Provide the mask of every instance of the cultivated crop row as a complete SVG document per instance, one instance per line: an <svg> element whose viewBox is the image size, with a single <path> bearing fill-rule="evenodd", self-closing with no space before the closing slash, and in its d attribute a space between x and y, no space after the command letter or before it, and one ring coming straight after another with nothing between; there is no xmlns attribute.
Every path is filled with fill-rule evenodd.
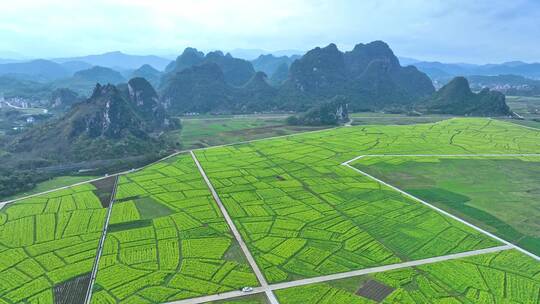
<svg viewBox="0 0 540 304"><path fill-rule="evenodd" d="M85 184L71 188L22 200L4 207L0 212L0 303L20 303L26 301L30 303L54 303L57 296L54 291L55 287L63 284L70 280L86 274L90 271L95 257L98 240L105 220L105 211L95 193L97 189L91 184Z"/></svg>
<svg viewBox="0 0 540 304"><path fill-rule="evenodd" d="M394 191L340 164L342 146L318 145L319 139L311 135L205 150L198 153L203 166L269 282L280 282L302 277L310 277L466 251L496 246L497 242L474 230Z"/></svg>
<svg viewBox="0 0 540 304"><path fill-rule="evenodd" d="M369 296L377 296L377 290L362 289L369 281L375 281L380 286L385 286L390 293L383 296L381 303L467 303L538 303L540 292L540 264L531 258L517 251L512 250L455 260L452 260L358 277L280 290L275 292L281 303L294 304L312 304L333 303L338 304L361 303L377 303Z"/></svg>
<svg viewBox="0 0 540 304"><path fill-rule="evenodd" d="M91 303L149 303L162 302L211 294L258 285L256 278L239 250L218 208L192 159L189 155L182 155L171 161L157 164L138 172L121 177L106 239Z"/></svg>

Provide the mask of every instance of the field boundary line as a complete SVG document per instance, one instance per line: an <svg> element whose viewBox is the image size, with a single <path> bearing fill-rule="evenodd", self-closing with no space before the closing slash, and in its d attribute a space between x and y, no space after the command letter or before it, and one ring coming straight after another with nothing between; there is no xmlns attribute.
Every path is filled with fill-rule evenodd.
<svg viewBox="0 0 540 304"><path fill-rule="evenodd" d="M405 155L389 155L382 154L378 155L364 155L358 156L350 160L343 162L341 165L345 166L398 192L435 210L440 213L460 222L496 240L514 248L531 257L540 262L540 257L532 253L481 228L450 213L423 200L403 190L350 165L350 163L362 158L371 157L517 157L540 156L540 154L464 154L439 154L441 155L433 154L434 155L426 154L419 154L415 155L411 154Z"/></svg>
<svg viewBox="0 0 540 304"><path fill-rule="evenodd" d="M229 215L225 207L198 160L194 152L190 151L191 156L204 180L208 187L214 199L221 211L234 236L241 248L247 260L254 272L257 278L268 298L271 304L279 304L276 297L270 289L267 290L268 284L263 274L259 268L247 246L243 240L231 217Z"/></svg>
<svg viewBox="0 0 540 304"><path fill-rule="evenodd" d="M165 304L196 304L228 299L256 294L271 290L271 291L319 283L369 274L383 272L405 268L430 264L480 255L515 249L509 245L502 245L488 248L452 254L393 264L367 268L345 272L309 278L280 283L271 284L266 287L258 287L253 289L254 292L246 293L239 291L234 291L206 296L181 300L169 302Z"/></svg>
<svg viewBox="0 0 540 304"><path fill-rule="evenodd" d="M142 170L147 167L155 164L178 155L184 153L188 153L192 151L206 150L216 148L224 147L255 142L274 139L290 137L299 135L315 133L333 130L344 127L342 126L337 126L335 127L322 129L289 134L243 141L220 145L191 149L182 150L176 151L170 154L150 163L140 167L134 169L126 170L89 180L76 183L69 185L56 188L52 189L5 201L0 201L0 210L6 205L22 200L56 191L61 190L96 181L101 180L113 176L118 176L123 175Z"/></svg>
<svg viewBox="0 0 540 304"><path fill-rule="evenodd" d="M116 193L118 185L119 177L120 176L116 176L114 186L111 195L108 208L107 215L104 225L101 237L99 243L90 278L89 283L84 302L84 304L89 304L92 296L92 291L98 271L100 258L102 254L110 218L115 200Z"/></svg>

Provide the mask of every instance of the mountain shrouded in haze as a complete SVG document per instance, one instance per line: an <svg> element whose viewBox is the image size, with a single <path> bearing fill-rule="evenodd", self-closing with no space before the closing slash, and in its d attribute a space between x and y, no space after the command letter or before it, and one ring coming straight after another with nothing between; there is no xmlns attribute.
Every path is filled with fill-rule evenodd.
<svg viewBox="0 0 540 304"><path fill-rule="evenodd" d="M0 75L4 75L21 79L39 81L50 81L71 76L71 72L60 64L49 60L38 59L36 60L25 62L0 64Z"/></svg>
<svg viewBox="0 0 540 304"><path fill-rule="evenodd" d="M250 62L242 59L232 57L229 53L224 55L221 51L216 51L208 53L205 57L205 62L214 63L218 65L222 69L226 82L234 86L241 86L251 79L251 77L255 74L255 70Z"/></svg>
<svg viewBox="0 0 540 304"><path fill-rule="evenodd" d="M298 55L294 55L290 57L286 56L281 56L277 57L271 54L261 55L255 59L251 61L255 70L264 72L269 78L273 78L276 71L282 69L285 65L287 73L289 67L294 60L301 58L302 57ZM279 79L279 74L276 78ZM283 73L281 70L279 73ZM287 74L285 73L285 79Z"/></svg>
<svg viewBox="0 0 540 304"><path fill-rule="evenodd" d="M165 69L167 73L175 71L180 72L185 69L193 66L201 64L204 60L205 53L201 52L194 48L188 47L183 52L180 56L178 56L176 60L169 63Z"/></svg>
<svg viewBox="0 0 540 304"><path fill-rule="evenodd" d="M151 65L146 64L141 66L141 67L137 69L131 74L131 78L140 77L145 78L154 87L159 87L160 81L163 73L152 67Z"/></svg>
<svg viewBox="0 0 540 304"><path fill-rule="evenodd" d="M182 54L172 63L165 70L169 73L165 75L163 82L166 82L167 78L171 77L176 73L182 72L184 70L191 67L207 63L214 63L220 68L224 76L225 81L230 85L235 86L241 86L248 82L255 73L254 69L250 62L242 59L232 57L230 54L224 54L220 51L211 52L205 55L201 52L193 48L186 48Z"/></svg>
<svg viewBox="0 0 540 304"><path fill-rule="evenodd" d="M401 66L399 60L387 44L381 41L375 41L365 44L357 44L351 51L341 52L335 44L314 48L301 57L262 55L251 62L231 56L220 51L215 51L205 54L194 48L186 48L181 55L167 66L165 72L161 72L149 64L145 64L133 71L123 71L126 75L146 79L152 87L160 87L155 97L172 116L191 112L204 113L245 113L267 111L291 111L302 112L320 104L327 102L338 96L348 104L349 111L396 109L409 109L426 101L436 91L429 77L413 66ZM56 80L39 95L48 95L53 90L59 88L67 88L82 96L88 96L96 83L109 83L117 85L126 81L120 72L107 67L95 66L75 72L73 76ZM85 67L72 60L67 62L78 68ZM130 86L120 85L127 90ZM49 62L55 65L65 68L54 62ZM117 55L111 54L107 55L112 58Z"/></svg>
<svg viewBox="0 0 540 304"><path fill-rule="evenodd" d="M425 73L429 75L429 77L435 81L444 82L456 76L469 76L474 75L483 76L506 75L516 75L534 79L540 79L540 63L528 63L517 61L506 62L499 64L486 64L482 65L458 63L449 63L433 62L420 61L412 63L412 64Z"/></svg>
<svg viewBox="0 0 540 304"><path fill-rule="evenodd" d="M53 61L61 63L72 61L84 62L92 65L96 65L110 68L131 69L136 69L145 64L148 64L162 71L168 63L169 64L170 60L160 57L152 55L134 55L126 54L118 51L101 54L76 57L52 59Z"/></svg>
<svg viewBox="0 0 540 304"><path fill-rule="evenodd" d="M502 93L490 90L486 88L478 93L473 93L470 88L469 83L465 77L457 77L444 86L431 97L426 104L426 107L429 112L459 115L490 116L511 115L510 110L505 101L505 97Z"/></svg>
<svg viewBox="0 0 540 304"><path fill-rule="evenodd" d="M76 72L72 77L74 78L95 83L108 83L117 84L125 81L124 77L118 72L112 69L104 67L99 66L95 66L89 69Z"/></svg>
<svg viewBox="0 0 540 304"><path fill-rule="evenodd" d="M53 87L58 88L68 88L73 91L82 96L89 96L97 83L106 83L117 84L125 82L126 80L119 72L110 68L99 66L93 66L92 68L76 72L72 77L57 80L52 83Z"/></svg>

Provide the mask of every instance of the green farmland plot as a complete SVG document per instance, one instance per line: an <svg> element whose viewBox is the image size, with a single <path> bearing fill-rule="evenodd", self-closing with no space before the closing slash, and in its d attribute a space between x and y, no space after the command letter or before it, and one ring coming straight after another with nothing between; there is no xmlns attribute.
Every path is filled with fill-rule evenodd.
<svg viewBox="0 0 540 304"><path fill-rule="evenodd" d="M7 205L0 210L0 303L68 303L64 299L84 299L89 278L105 219L106 211L98 197L104 195L91 183L82 185L29 198Z"/></svg>
<svg viewBox="0 0 540 304"><path fill-rule="evenodd" d="M434 204L472 222L491 232L528 250L540 255L540 172L540 157L366 157L357 161L354 166L426 201Z"/></svg>
<svg viewBox="0 0 540 304"><path fill-rule="evenodd" d="M211 294L258 285L256 278L237 245L229 229L190 155L182 155L121 177L112 211L103 253L101 257L96 283L93 290L92 303L157 303Z"/></svg>
<svg viewBox="0 0 540 304"><path fill-rule="evenodd" d="M540 303L540 263L516 251L512 250L466 258L441 262L345 279L284 289L275 291L280 303L289 304L345 304L398 303L402 304L429 303Z"/></svg>
<svg viewBox="0 0 540 304"><path fill-rule="evenodd" d="M453 119L439 123L400 127L392 126L343 128L273 140L206 150L196 152L199 159L269 282L277 282L345 271L495 246L500 244L482 234L394 191L340 164L345 161L361 154L382 153L418 153L439 152L443 153L532 152L540 150L540 133L496 121L483 119ZM519 138L510 138L512 134L520 134Z"/></svg>
<svg viewBox="0 0 540 304"><path fill-rule="evenodd" d="M452 119L434 123L400 126L375 125L346 127L248 143L196 151L197 157L260 268L270 284L499 246L499 242L341 164L362 155L387 155L438 154L540 154L540 132L501 121L486 119ZM90 303L160 303L225 292L259 284L190 155L182 154L120 177ZM22 200L0 209L0 303L74 303L73 293L84 296L106 216L107 197L104 182L83 185ZM275 291L281 303L373 303L384 294L383 303L539 303L540 264L515 250L501 252L419 266L342 280ZM454 198L470 197L467 204L497 218L508 226L491 221L488 228L502 235L510 227L521 236L521 246L538 232L535 205L501 215L502 210L509 211L508 202L531 199L537 194L535 169L540 157L510 157L503 159L482 158L480 163L460 163L469 159L439 159L430 161L453 175L448 177L434 169L429 174L438 174L435 181L428 181L423 174L410 179L417 188L434 185L454 194ZM214 303L267 303L265 294L255 294ZM415 158L407 170L413 177L425 165ZM479 225L483 222L461 208L455 214ZM488 193L485 199L477 199L489 187L505 194ZM482 184L486 175L491 177L489 184ZM489 203L504 197L501 205ZM393 170L396 163L384 164ZM460 180L460 172L469 180ZM532 220L522 220L525 214Z"/></svg>

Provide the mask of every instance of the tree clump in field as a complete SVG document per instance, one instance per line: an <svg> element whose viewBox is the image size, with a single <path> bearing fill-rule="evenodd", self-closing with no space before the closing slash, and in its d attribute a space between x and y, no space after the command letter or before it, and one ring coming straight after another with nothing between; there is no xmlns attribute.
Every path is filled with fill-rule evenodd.
<svg viewBox="0 0 540 304"><path fill-rule="evenodd" d="M311 126L332 125L336 125L341 122L345 122L349 120L348 113L348 105L345 98L341 96L338 96L329 101L325 102L313 107L305 113L296 116L292 116L287 119L287 123L291 125L306 125Z"/></svg>

